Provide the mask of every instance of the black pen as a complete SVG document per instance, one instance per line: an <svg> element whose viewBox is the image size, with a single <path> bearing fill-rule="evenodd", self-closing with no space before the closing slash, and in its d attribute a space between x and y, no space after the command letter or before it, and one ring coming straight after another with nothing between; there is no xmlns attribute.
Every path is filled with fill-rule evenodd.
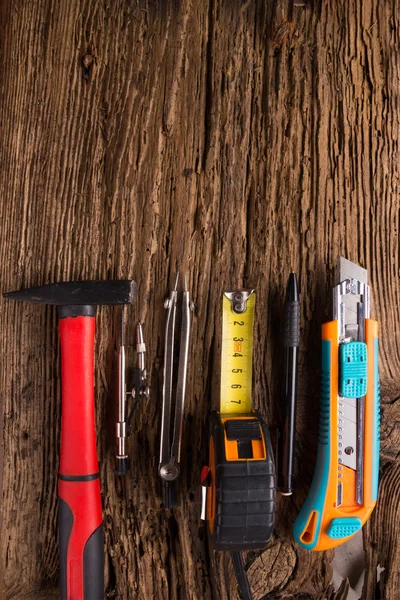
<svg viewBox="0 0 400 600"><path fill-rule="evenodd" d="M284 305L283 326L283 345L284 353L283 376L283 426L279 437L278 460L278 488L283 495L291 495L293 491L293 469L295 445L296 419L297 373L298 350L300 342L300 309L298 285L296 275L292 272L289 277Z"/></svg>

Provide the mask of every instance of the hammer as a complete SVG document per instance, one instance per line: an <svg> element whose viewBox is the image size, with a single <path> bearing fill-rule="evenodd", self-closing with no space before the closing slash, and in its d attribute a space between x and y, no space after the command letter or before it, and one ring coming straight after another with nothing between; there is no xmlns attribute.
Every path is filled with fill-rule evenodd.
<svg viewBox="0 0 400 600"><path fill-rule="evenodd" d="M59 505L60 583L62 600L102 600L104 596L104 537L102 523L102 511L94 413L94 349L96 305L122 305L132 303L136 300L136 283L130 280L115 281L91 281L59 283L30 288L4 294L4 298L37 303L58 305L60 325L62 401L60 464L58 489Z"/></svg>

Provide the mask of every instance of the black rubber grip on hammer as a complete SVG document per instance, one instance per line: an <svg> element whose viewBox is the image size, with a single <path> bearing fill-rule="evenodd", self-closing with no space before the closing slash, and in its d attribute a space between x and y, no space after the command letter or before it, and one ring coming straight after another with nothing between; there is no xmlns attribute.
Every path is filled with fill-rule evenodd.
<svg viewBox="0 0 400 600"><path fill-rule="evenodd" d="M84 600L99 600L104 597L104 539L103 524L96 529L88 540L85 547L83 559L84 575Z"/></svg>
<svg viewBox="0 0 400 600"><path fill-rule="evenodd" d="M59 499L59 524L60 540L59 544L60 566L60 582L61 596L62 600L67 599L67 557L69 540L73 525L74 517L73 519L73 514L68 504L61 499Z"/></svg>
<svg viewBox="0 0 400 600"><path fill-rule="evenodd" d="M104 538L103 525L101 524L92 534L86 542L83 553L83 600L102 600L104 597ZM68 593L67 579L68 547L74 523L74 518L72 510L66 502L59 498L59 529L60 543L59 547L60 559L60 584L61 600L69 600L70 596Z"/></svg>

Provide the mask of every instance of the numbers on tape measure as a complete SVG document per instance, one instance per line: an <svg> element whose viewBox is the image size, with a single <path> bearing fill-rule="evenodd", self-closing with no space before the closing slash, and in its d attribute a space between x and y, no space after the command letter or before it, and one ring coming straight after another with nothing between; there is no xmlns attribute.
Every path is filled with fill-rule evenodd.
<svg viewBox="0 0 400 600"><path fill-rule="evenodd" d="M221 399L220 403L221 413L245 413L251 411L253 333L253 328L255 297L253 293L249 298L245 311L241 315L234 313L231 302L227 297L223 299L223 327L221 369Z"/></svg>

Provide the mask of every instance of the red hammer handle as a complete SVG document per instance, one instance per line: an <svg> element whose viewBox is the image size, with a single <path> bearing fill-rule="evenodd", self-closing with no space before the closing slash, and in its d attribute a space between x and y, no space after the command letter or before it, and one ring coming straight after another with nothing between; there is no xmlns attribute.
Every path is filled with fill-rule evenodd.
<svg viewBox="0 0 400 600"><path fill-rule="evenodd" d="M62 415L61 448L59 482L59 514L61 594L62 600L102 600L104 596L104 560L102 518L102 512L94 414L94 362L95 310L90 307L81 307L83 315L69 316L67 311L60 312L60 325L62 380Z"/></svg>

